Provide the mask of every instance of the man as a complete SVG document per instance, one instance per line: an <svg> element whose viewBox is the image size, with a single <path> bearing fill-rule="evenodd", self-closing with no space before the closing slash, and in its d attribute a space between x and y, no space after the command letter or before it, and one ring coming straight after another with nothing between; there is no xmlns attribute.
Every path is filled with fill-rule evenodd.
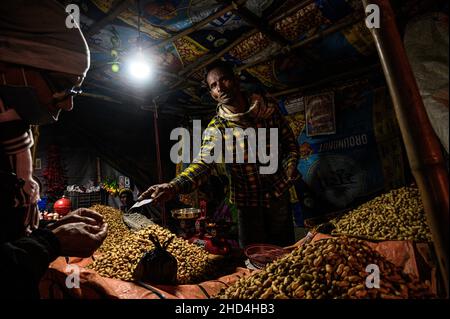
<svg viewBox="0 0 450 319"><path fill-rule="evenodd" d="M121 201L120 209L123 213L127 213L132 206L133 206L135 202L133 197L133 193L130 189L126 188L120 190L119 195L120 203Z"/></svg>
<svg viewBox="0 0 450 319"><path fill-rule="evenodd" d="M0 272L4 274L2 281L2 296L9 298L39 298L38 283L50 264L58 256L71 256L86 257L91 255L101 244L106 237L107 225L99 213L86 209L77 210L45 228L38 227L39 217L36 203L39 197L39 187L32 177L32 159L30 149L33 145L33 139L29 125L47 124L56 121L61 110L72 110L72 98L89 68L89 51L79 28L68 29L65 23L67 16L63 7L55 1L46 0L42 1L18 0L0 2L0 177L1 182L0 211L2 218L0 224L0 253L2 257Z"/></svg>
<svg viewBox="0 0 450 319"><path fill-rule="evenodd" d="M231 203L236 205L238 212L239 241L241 247L254 243L262 242L276 244L283 246L292 244L294 237L292 214L289 205L289 189L295 179L299 177L296 166L299 158L298 145L289 126L278 111L276 103L261 95L255 94L250 95L240 90L239 80L234 74L232 68L224 62L216 62L207 69L206 80L211 96L218 102L217 113L209 124L207 129L217 129L222 133L221 138L226 137L225 129L230 128L267 128L277 128L279 148L275 150L279 165L275 172L270 174L263 174L260 169L263 165L258 160L255 164L248 161L244 163L226 163L225 166L229 181L228 194ZM171 182L152 186L142 194L141 198L151 197L158 201L169 200L179 193L189 193L206 182L215 163L209 163L204 160L219 142L216 134L210 134L203 139L199 157ZM247 145L244 155L244 159L248 160L249 151L248 143L244 141ZM226 145L223 139L219 145ZM236 147L233 152L234 157L236 153Z"/></svg>

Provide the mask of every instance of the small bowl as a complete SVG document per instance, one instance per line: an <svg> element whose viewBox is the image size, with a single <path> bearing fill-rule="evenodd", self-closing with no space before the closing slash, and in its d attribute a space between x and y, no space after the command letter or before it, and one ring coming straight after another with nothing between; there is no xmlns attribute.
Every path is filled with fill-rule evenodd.
<svg viewBox="0 0 450 319"><path fill-rule="evenodd" d="M244 250L245 255L249 258L250 262L256 267L260 269L265 267L268 264L283 256L289 252L281 247L273 245L267 244L254 244L247 246Z"/></svg>
<svg viewBox="0 0 450 319"><path fill-rule="evenodd" d="M200 217L200 209L194 208L184 208L180 209L172 210L172 216L177 219L196 219Z"/></svg>

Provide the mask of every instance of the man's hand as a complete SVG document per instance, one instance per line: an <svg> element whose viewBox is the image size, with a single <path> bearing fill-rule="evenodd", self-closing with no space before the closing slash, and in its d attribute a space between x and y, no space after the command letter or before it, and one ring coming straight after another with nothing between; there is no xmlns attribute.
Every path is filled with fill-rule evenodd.
<svg viewBox="0 0 450 319"><path fill-rule="evenodd" d="M96 226L101 226L103 223L103 217L98 212L85 208L80 208L71 212L54 223L49 225L48 228L51 230L55 229L60 226L71 223L77 223L81 222L89 225Z"/></svg>
<svg viewBox="0 0 450 319"><path fill-rule="evenodd" d="M140 195L138 199L139 201L144 199L153 198L154 202L156 203L160 202L164 202L172 199L175 197L176 193L175 187L169 183L162 183L164 184L160 184L154 185L148 188L145 192Z"/></svg>
<svg viewBox="0 0 450 319"><path fill-rule="evenodd" d="M61 251L61 256L84 257L90 257L106 238L108 225L105 223L99 226L90 225L83 222L77 222L75 223L67 223L58 227L52 231L58 239L60 243Z"/></svg>

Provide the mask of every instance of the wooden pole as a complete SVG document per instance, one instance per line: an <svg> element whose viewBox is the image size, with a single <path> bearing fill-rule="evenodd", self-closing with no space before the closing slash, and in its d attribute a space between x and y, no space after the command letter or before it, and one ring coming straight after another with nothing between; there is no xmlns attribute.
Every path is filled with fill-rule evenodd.
<svg viewBox="0 0 450 319"><path fill-rule="evenodd" d="M371 28L370 30L375 41L398 121L410 166L421 195L427 220L431 229L434 247L437 255L446 295L448 299L449 285L449 195L448 175L441 151L439 142L429 120L415 79L404 48L395 20L395 15L388 0L362 0L365 9L368 4L376 4L379 8L381 17L379 28Z"/></svg>

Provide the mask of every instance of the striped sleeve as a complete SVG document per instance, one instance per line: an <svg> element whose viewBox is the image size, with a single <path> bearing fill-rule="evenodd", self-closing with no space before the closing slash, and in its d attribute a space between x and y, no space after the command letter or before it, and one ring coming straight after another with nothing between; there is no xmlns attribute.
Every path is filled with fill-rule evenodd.
<svg viewBox="0 0 450 319"><path fill-rule="evenodd" d="M184 194L189 193L196 189L207 181L214 163L207 160L211 153L215 147L217 141L218 135L214 134L205 134L200 150L200 153L188 167L169 183L174 186L177 191ZM210 122L206 130L210 132L217 132L218 128L217 118L215 117Z"/></svg>
<svg viewBox="0 0 450 319"><path fill-rule="evenodd" d="M0 99L0 147L2 147L4 151L7 155L12 155L20 153L32 147L33 143L33 140L29 125L26 124L17 114L14 109L6 109Z"/></svg>

